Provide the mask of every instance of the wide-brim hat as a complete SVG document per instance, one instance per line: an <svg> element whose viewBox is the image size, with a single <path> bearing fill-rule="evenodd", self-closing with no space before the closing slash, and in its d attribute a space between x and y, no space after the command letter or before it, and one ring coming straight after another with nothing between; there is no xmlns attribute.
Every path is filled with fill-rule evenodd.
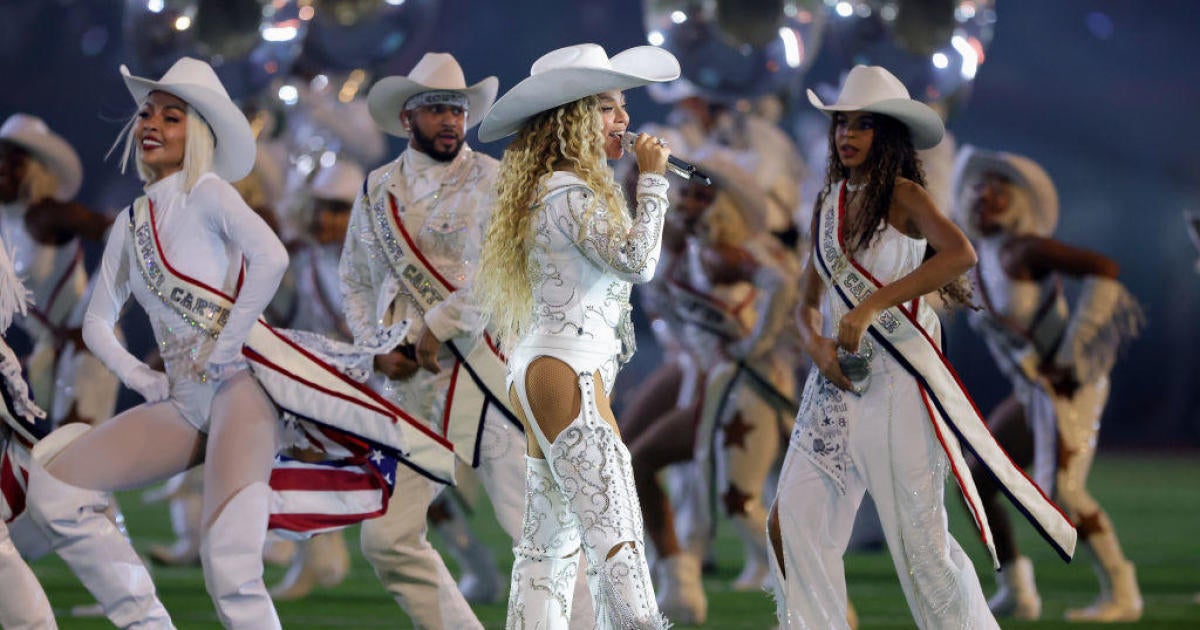
<svg viewBox="0 0 1200 630"><path fill-rule="evenodd" d="M1004 177L1029 194L1031 217L1029 222L1035 234L1045 237L1051 236L1056 228L1059 215L1059 202L1055 186L1046 171L1032 159L1012 153L983 150L970 145L964 145L960 150L956 159L952 187L955 201L954 218L962 225L967 225L968 202L966 198L972 185L986 173L995 173Z"/></svg>
<svg viewBox="0 0 1200 630"><path fill-rule="evenodd" d="M332 166L321 168L314 177L309 187L309 191L312 197L325 200L353 203L361 192L366 175L361 167L354 162L340 157Z"/></svg>
<svg viewBox="0 0 1200 630"><path fill-rule="evenodd" d="M17 113L10 116L0 127L0 140L5 140L19 146L41 162L56 176L58 184L53 196L56 200L65 201L72 199L78 192L82 184L83 174L81 162L76 152L65 139L49 129L41 118L22 113Z"/></svg>
<svg viewBox="0 0 1200 630"><path fill-rule="evenodd" d="M230 97L211 66L203 61L183 56L171 66L159 81L133 76L125 65L119 67L126 85L140 108L152 91L160 91L176 96L184 101L203 118L213 132L215 142L212 168L214 173L231 183L247 176L253 167L256 155L255 139L247 118Z"/></svg>
<svg viewBox="0 0 1200 630"><path fill-rule="evenodd" d="M652 46L638 46L623 51L610 58L602 47L596 44L586 43L557 49L545 54L532 64L530 76L523 80L501 97L484 118L479 129L480 141L490 142L515 133L526 120L539 113L584 97L611 90L622 90L654 83L671 81L679 77L680 67L676 58L668 51Z"/></svg>
<svg viewBox="0 0 1200 630"><path fill-rule="evenodd" d="M382 130L395 136L408 138L409 134L399 119L399 115L409 99L418 94L430 91L448 91L462 93L468 100L467 130L481 120L495 100L499 82L495 76L489 76L471 86L467 86L464 74L457 60L449 53L426 53L407 76L392 76L381 79L370 90L367 97L370 114Z"/></svg>
<svg viewBox="0 0 1200 630"><path fill-rule="evenodd" d="M931 148L940 142L945 132L943 120L931 107L911 98L903 83L883 67L856 65L847 75L836 102L827 106L812 89L807 90L808 99L813 106L825 113L843 111L862 111L888 115L902 122L909 130L914 148L919 150Z"/></svg>

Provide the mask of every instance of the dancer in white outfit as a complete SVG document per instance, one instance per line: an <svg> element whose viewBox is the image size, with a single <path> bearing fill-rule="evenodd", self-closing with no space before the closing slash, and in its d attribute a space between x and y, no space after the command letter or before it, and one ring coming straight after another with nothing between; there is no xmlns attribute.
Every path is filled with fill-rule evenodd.
<svg viewBox="0 0 1200 630"><path fill-rule="evenodd" d="M528 438L527 487L524 527L515 550L507 623L508 628L566 628L572 607L571 585L576 580L580 548L588 559L588 581L595 605L595 628L661 628L665 623L657 607L642 544L644 530L628 452L617 431L608 398L618 369L634 352L629 300L631 283L651 280L659 257L668 186L663 174L669 152L664 143L644 134L637 138L635 150L640 171L636 209L630 212L605 160L623 155L620 136L630 124L621 90L678 77L679 64L670 53L654 47L635 47L609 58L601 46L583 43L546 53L532 65L531 75L498 100L481 125L480 138L487 141L517 133L502 158L496 207L486 240L475 290L494 327L514 343L508 357L510 396L523 418Z"/></svg>
<svg viewBox="0 0 1200 630"><path fill-rule="evenodd" d="M1053 182L1040 166L1024 156L963 148L954 181L957 201L955 218L975 241L980 260L976 276L983 308L970 321L983 336L998 366L1013 384L1012 394L989 416L989 427L1021 467L1031 467L1041 488L1056 496L1078 527L1080 537L1092 554L1102 593L1092 606L1067 611L1067 619L1077 621L1137 621L1142 613L1142 600L1133 565L1124 555L1111 520L1087 488L1087 477L1094 457L1101 417L1109 392L1109 378L1120 343L1136 333L1141 320L1140 307L1117 280L1118 264L1101 254L1071 246L1052 238L1058 217L1058 201ZM988 603L997 615L1037 620L1041 608L1030 559L1021 555L997 488L983 475L979 489L996 536L1000 589ZM1064 276L1082 278L1082 290L1074 308L1068 308L1061 283Z"/></svg>
<svg viewBox="0 0 1200 630"><path fill-rule="evenodd" d="M809 96L815 107L831 113L827 186L818 201L814 219L815 246L803 279L798 322L804 344L816 367L808 378L767 531L772 542L779 620L784 628L847 628L847 601L843 557L857 509L865 490L875 499L897 572L915 622L921 628L996 628L971 562L948 532L942 490L949 463L969 497L978 499L952 431L999 476L1065 556L1074 551L1074 528L1011 464L986 431L938 347L938 319L921 297L949 285L976 262L968 239L936 209L921 184L923 177L913 148L933 146L942 136L942 122L930 108L910 99L904 86L884 68L856 66L849 74L836 103L826 106L810 91ZM833 338L823 335L821 301L827 304ZM985 519L978 521L990 545Z"/></svg>
<svg viewBox="0 0 1200 630"><path fill-rule="evenodd" d="M112 220L71 201L82 184L82 169L75 150L40 119L26 114L12 114L0 129L0 235L12 252L14 268L34 295L28 314L15 321L33 340L34 348L26 360L34 399L47 409L53 423L84 422L91 424L111 418L116 404L119 381L84 347L79 335L88 295L88 276L84 268L83 241L101 242Z"/></svg>
<svg viewBox="0 0 1200 630"><path fill-rule="evenodd" d="M183 57L158 82L123 74L139 110L126 138L126 156L133 158L147 189L119 219L107 245L82 335L90 347L121 380L148 401L91 430L79 424L65 426L36 444L30 473L29 510L56 550L95 596L112 622L120 627L165 628L173 626L137 553L102 514L106 492L137 487L167 478L204 460L201 558L207 588L223 624L230 628L279 629L280 623L263 582L262 548L269 520L278 513L280 525L307 532L380 514L382 505L311 525L298 510L286 510L287 496L272 495L267 483L285 434L277 406L300 424L309 416L327 427L318 432L332 440L338 424L353 424L352 434L394 452L406 445L413 463L444 479L452 477L453 454L446 443L412 426L411 419L348 375L365 374L366 355L314 335L306 347L260 321L260 315L274 293L289 261L282 243L227 182L248 174L255 156L252 130L208 64ZM112 331L130 294L147 312L166 367L166 375L152 370L120 345ZM366 451L350 453L365 462Z"/></svg>
<svg viewBox="0 0 1200 630"><path fill-rule="evenodd" d="M42 434L37 422L47 416L30 398L28 386L21 372L21 366L15 354L5 341L0 340L0 379L2 383L4 404L0 408L0 584L0 626L8 630L54 630L57 626L45 593L10 537L8 525L23 511L25 498L23 472L29 468L30 448ZM0 240L0 332L7 331L14 315L27 313L29 294L17 276L4 243Z"/></svg>
<svg viewBox="0 0 1200 630"><path fill-rule="evenodd" d="M499 523L515 540L519 534L523 479L521 430L492 405L470 411L464 431L443 425L445 418L461 415L466 403L457 397L472 381L456 362L482 341L482 322L470 296L480 245L494 202L495 159L472 150L464 141L465 132L492 104L499 82L492 76L468 87L458 62L446 53L427 53L408 75L383 78L368 93L368 104L377 124L387 133L410 139L400 157L370 173L352 209L340 270L346 317L357 344L376 354L372 387L439 431L452 434L460 459L479 466ZM432 629L481 627L440 557L427 540L426 510L443 486L403 467L397 470L397 493L405 499L382 517L363 523L362 549L382 583L419 627ZM496 380L503 384L502 363L493 357ZM475 569L486 580L495 567L480 566ZM412 278L417 269L430 284Z"/></svg>

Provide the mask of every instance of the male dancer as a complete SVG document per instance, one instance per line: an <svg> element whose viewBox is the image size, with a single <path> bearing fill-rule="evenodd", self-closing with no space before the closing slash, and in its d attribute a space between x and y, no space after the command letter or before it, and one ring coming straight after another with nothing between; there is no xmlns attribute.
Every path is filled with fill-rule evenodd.
<svg viewBox="0 0 1200 630"><path fill-rule="evenodd" d="M489 377L488 368L499 368L500 401L505 401L502 361L493 353L488 361L470 365L474 356L491 352L469 290L494 197L497 160L471 150L464 142L465 130L481 118L494 99L499 82L492 76L468 87L459 64L450 54L426 54L407 76L385 77L367 95L372 117L386 133L409 139L408 147L393 162L371 172L354 206L340 267L346 314L356 344L376 350L374 388L417 417L426 418L435 432L448 433L462 459L486 469L481 476L502 528L516 540L520 532L524 497L524 435L488 400L500 404L492 395L476 387L478 400L463 400L476 376ZM440 489L435 483L407 469L398 469L395 496L404 498L404 505L362 526L362 549L383 583L419 628L481 627L436 552L426 540L426 509ZM474 426L463 427L452 420L474 404ZM456 360L466 358L465 372ZM479 401L491 408L482 414Z"/></svg>

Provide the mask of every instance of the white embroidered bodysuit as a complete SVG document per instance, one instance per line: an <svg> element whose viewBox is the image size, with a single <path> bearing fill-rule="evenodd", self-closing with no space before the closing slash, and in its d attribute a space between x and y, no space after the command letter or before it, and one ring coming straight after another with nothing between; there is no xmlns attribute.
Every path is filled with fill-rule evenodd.
<svg viewBox="0 0 1200 630"><path fill-rule="evenodd" d="M228 363L238 359L251 327L269 303L288 265L287 251L265 222L246 205L232 186L210 172L200 177L190 193L182 191L183 173L179 172L146 186L145 191L153 206L155 224L165 259L181 273L237 298L226 324L216 340L188 323L149 288L131 257L136 253L130 233L130 209L121 213L110 234L99 270L99 277L83 323L83 336L90 349L125 383L143 363L121 345L113 332L121 311L131 293L148 315L170 381L172 397L186 418L201 431L207 429L207 406L213 391L203 372L207 363ZM236 285L245 260L245 273L240 292Z"/></svg>
<svg viewBox="0 0 1200 630"><path fill-rule="evenodd" d="M634 349L629 300L632 283L645 283L653 278L660 254L663 224L668 204L667 196L668 184L663 175L643 173L638 179L636 211L627 238L612 239L614 227L607 214L613 211L600 203L595 194L577 175L557 170L545 183L549 192L542 199L542 207L535 210L531 249L528 262L534 305L533 319L516 347L558 348L620 354L622 362L627 361Z"/></svg>

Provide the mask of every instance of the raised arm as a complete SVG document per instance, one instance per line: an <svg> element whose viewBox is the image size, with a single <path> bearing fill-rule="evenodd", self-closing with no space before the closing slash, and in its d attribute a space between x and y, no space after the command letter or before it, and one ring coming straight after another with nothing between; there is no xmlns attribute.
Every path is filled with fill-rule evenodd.
<svg viewBox="0 0 1200 630"><path fill-rule="evenodd" d="M650 281L654 275L660 252L664 219L668 206L666 194L669 186L664 176L656 173L643 173L638 178L637 207L632 227L626 232L619 233L612 213L621 211L604 206L592 190L582 186L574 187L567 191L565 210L554 217L555 225L574 241L584 256L598 266L609 270L628 282L641 283Z"/></svg>

